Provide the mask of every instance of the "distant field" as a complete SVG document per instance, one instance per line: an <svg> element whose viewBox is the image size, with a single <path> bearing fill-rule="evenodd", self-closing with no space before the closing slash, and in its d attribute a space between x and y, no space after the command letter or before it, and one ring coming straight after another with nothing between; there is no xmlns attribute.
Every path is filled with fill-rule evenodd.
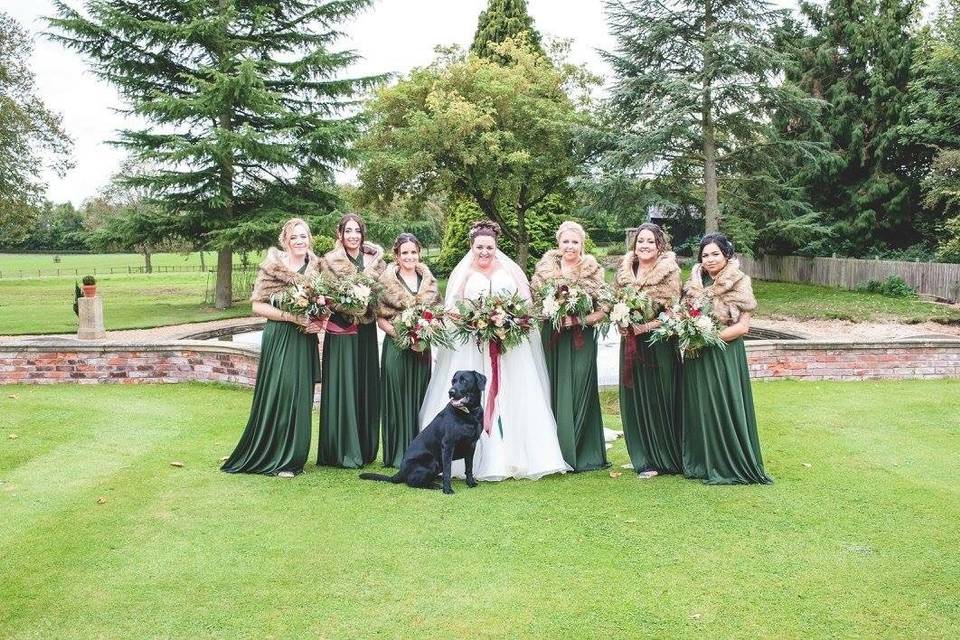
<svg viewBox="0 0 960 640"><path fill-rule="evenodd" d="M139 270L144 266L144 257L139 254L18 254L0 253L0 279L50 277L81 277L88 274L101 275L116 274ZM159 270L167 269L174 270L184 269L199 270L202 264L199 251L188 254L170 253L161 253L153 254L151 260L154 269ZM216 267L216 252L205 252L204 256L207 269ZM259 261L261 252L248 253L250 263L255 264ZM234 258L235 265L241 264L241 254L237 253ZM59 258L59 263L54 261L55 256Z"/></svg>

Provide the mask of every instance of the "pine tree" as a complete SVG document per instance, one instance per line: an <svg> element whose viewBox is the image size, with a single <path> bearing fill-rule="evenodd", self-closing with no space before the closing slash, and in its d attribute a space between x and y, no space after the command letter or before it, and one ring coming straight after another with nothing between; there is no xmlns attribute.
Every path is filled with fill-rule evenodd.
<svg viewBox="0 0 960 640"><path fill-rule="evenodd" d="M480 14L478 24L470 50L473 54L503 63L508 61L489 45L502 43L509 39L525 38L531 49L542 54L541 37L534 25L532 18L528 13L526 0L490 0L487 9Z"/></svg>
<svg viewBox="0 0 960 640"><path fill-rule="evenodd" d="M263 239L281 217L333 204L333 169L348 158L348 144L356 132L356 120L343 115L357 94L380 78L343 79L337 76L358 58L356 52L336 50L337 24L372 4L372 0L342 0L326 2L299 0L87 0L84 14L56 1L57 17L50 19L54 39L89 56L97 75L116 85L129 107L126 112L147 121L146 127L120 131L118 143L133 156L122 184L148 193L176 223L169 226L185 237L202 237L205 244L218 250L216 307L231 307L232 251Z"/></svg>
<svg viewBox="0 0 960 640"><path fill-rule="evenodd" d="M916 41L910 29L917 12L917 0L831 0L824 5L802 1L800 11L808 24L797 32L791 47L792 63L786 76L810 94L828 103L816 128L792 127L783 134L791 139L818 141L830 151L815 162L798 165L797 170L812 208L823 213L830 230L828 238L807 248L808 253L860 256L894 247L905 247L917 242L920 206L920 182L931 155L902 135L908 119L909 98L907 92Z"/></svg>
<svg viewBox="0 0 960 640"><path fill-rule="evenodd" d="M610 28L617 41L617 51L604 54L616 73L610 101L614 118L614 145L605 162L612 182L645 181L674 189L679 185L691 192L679 200L700 200L707 232L720 228L722 207L727 222L744 218L753 209L769 205L770 199L779 200L784 209L800 207L782 181L783 173L770 162L778 147L788 147L792 153L811 153L810 144L780 139L771 126L771 114L778 111L799 120L809 119L816 113L816 102L800 94L794 87L775 82L785 60L773 45L773 31L786 14L763 0L684 0L667 3L656 0L626 0L606 2ZM764 193L764 202L758 201L757 193Z"/></svg>

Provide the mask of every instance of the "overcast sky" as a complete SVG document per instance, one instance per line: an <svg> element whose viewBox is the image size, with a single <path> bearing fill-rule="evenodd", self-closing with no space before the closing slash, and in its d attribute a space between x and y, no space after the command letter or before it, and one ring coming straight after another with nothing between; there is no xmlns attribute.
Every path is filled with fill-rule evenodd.
<svg viewBox="0 0 960 640"><path fill-rule="evenodd" d="M48 198L56 202L69 200L77 204L98 192L117 169L122 159L121 152L107 143L124 124L124 119L112 110L120 106L118 94L112 87L93 76L86 60L39 35L46 27L42 17L54 14L49 0L0 0L0 9L10 14L35 36L35 48L32 61L39 93L50 109L62 115L64 127L74 141L75 168L62 178L48 174ZM431 62L435 45L456 43L466 46L471 42L479 13L487 4L487 0L378 0L373 8L343 27L350 37L343 46L356 49L365 59L350 72L358 74L405 71ZM607 77L608 69L595 51L614 48L608 33L601 0L528 0L529 10L538 28L543 35L573 39L573 61L585 63L596 72ZM777 5L794 6L793 0L777 0ZM67 0L71 6L80 6L79 0Z"/></svg>

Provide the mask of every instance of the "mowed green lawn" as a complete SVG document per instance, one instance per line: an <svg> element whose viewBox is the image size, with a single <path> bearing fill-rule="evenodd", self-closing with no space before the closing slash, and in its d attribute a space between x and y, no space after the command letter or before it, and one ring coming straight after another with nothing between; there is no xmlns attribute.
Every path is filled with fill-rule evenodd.
<svg viewBox="0 0 960 640"><path fill-rule="evenodd" d="M252 637L395 638L956 638L960 632L960 556L957 552L960 507L960 380L840 383L779 382L755 385L764 456L776 483L771 486L711 487L675 476L644 480L619 466L628 461L622 440L610 452L617 478L608 471L481 485L473 490L456 480L454 495L357 480L357 471L310 467L296 480L219 473L217 460L231 452L246 419L251 391L214 386L19 386L0 390L0 638ZM612 393L604 393L605 411L617 406Z"/></svg>
<svg viewBox="0 0 960 640"><path fill-rule="evenodd" d="M147 275L97 276L98 295L103 299L105 326L107 330L152 327L250 315L250 304L244 301L238 302L234 308L222 311L203 303L206 287L214 287L214 275L205 273L156 273ZM74 297L74 279L43 278L24 280L0 280L0 335L47 333L68 333L77 331L78 320L72 309Z"/></svg>
<svg viewBox="0 0 960 640"><path fill-rule="evenodd" d="M109 275L111 270L115 273L127 273L129 268L138 269L144 267L144 257L138 254L21 254L0 253L0 278L47 277L81 277L88 274ZM160 253L152 254L151 261L153 267L176 269L182 268L199 269L201 265L200 253L194 252L189 254L171 253ZM205 252L205 265L208 269L215 267L217 257L215 252ZM259 253L251 252L248 257L255 264L259 257ZM240 254L233 257L238 265L240 262ZM54 261L55 256L59 258L59 262Z"/></svg>

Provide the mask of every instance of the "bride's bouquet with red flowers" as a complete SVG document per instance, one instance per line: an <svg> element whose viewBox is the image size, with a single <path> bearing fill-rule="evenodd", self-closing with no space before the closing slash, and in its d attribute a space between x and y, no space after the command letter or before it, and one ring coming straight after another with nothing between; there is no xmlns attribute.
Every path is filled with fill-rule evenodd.
<svg viewBox="0 0 960 640"><path fill-rule="evenodd" d="M690 301L683 300L659 315L662 325L651 333L650 344L671 339L676 340L678 351L681 359L698 357L703 349L709 347L725 348L726 344L720 336L721 327L711 314L711 305L705 300Z"/></svg>
<svg viewBox="0 0 960 640"><path fill-rule="evenodd" d="M597 301L585 290L570 284L560 279L545 280L534 292L535 307L538 316L544 320L550 321L557 331L563 328L564 320L569 317L576 318L583 324L587 316L594 311Z"/></svg>
<svg viewBox="0 0 960 640"><path fill-rule="evenodd" d="M496 348L499 353L503 353L527 339L533 320L529 303L517 294L496 293L476 299L462 299L456 303L460 317L454 320L457 338L462 342L473 340L481 350L484 342Z"/></svg>
<svg viewBox="0 0 960 640"><path fill-rule="evenodd" d="M449 349L453 347L453 340L445 311L441 306L415 305L404 310L393 321L393 326L396 333L393 340L399 350L412 350L416 352L424 352L428 349L435 346Z"/></svg>

